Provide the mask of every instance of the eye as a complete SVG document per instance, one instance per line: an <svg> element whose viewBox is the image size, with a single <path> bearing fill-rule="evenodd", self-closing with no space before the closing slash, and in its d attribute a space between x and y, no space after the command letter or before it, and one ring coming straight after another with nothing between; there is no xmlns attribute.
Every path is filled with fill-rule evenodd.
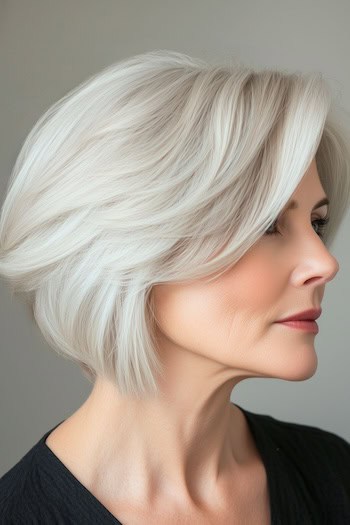
<svg viewBox="0 0 350 525"><path fill-rule="evenodd" d="M327 216L322 218L312 221L312 225L313 224L317 223L318 229L317 233L321 239L324 235L325 228L329 221L329 216ZM265 235L282 235L278 229L276 228L276 224L278 221L278 219L276 219L269 228L265 231ZM273 231L270 231L271 228L273 228Z"/></svg>

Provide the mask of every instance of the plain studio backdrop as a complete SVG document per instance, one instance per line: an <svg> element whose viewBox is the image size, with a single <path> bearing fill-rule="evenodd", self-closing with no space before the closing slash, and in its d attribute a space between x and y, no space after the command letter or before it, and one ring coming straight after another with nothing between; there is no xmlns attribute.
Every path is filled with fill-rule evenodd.
<svg viewBox="0 0 350 525"><path fill-rule="evenodd" d="M305 71L321 71L334 90L334 95L346 109L350 110L350 33L349 28L350 4L349 0L295 0L291 1L265 0L123 0L0 0L0 94L1 108L0 131L0 190L2 202L7 181L22 143L35 122L47 108L72 88L107 65L132 55L156 49L170 49L213 61L232 57L252 67ZM0 476L19 460L44 433L77 409L90 393L91 385L77 366L55 354L31 320L26 306L18 300L11 300L10 293L4 284L0 282ZM320 331L314 338L319 363L315 375L308 380L293 382L270 378L254 378L241 382L231 395L232 401L251 411L271 415L279 419L307 424L334 432L350 441L349 395L350 351L349 345L350 245L349 240L350 218L347 214L332 250L341 267L335 279L326 285L322 306L323 312L318 322Z"/></svg>

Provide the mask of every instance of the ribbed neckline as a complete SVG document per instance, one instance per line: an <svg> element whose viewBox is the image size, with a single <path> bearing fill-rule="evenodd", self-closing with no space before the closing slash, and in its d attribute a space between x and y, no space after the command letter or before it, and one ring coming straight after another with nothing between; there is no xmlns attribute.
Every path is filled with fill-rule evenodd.
<svg viewBox="0 0 350 525"><path fill-rule="evenodd" d="M278 511L276 504L279 500L279 488L276 473L280 471L280 448L264 430L263 425L264 419L269 416L253 413L243 408L235 402L235 406L239 408L245 416L266 471L268 485L270 505L270 525L280 525L281 523L278 517ZM45 460L46 464L50 463L60 471L70 482L75 484L87 504L103 515L114 525L124 525L78 480L74 475L54 453L45 442L50 433L66 420L64 419L45 433L37 443L35 447L35 452L40 454Z"/></svg>

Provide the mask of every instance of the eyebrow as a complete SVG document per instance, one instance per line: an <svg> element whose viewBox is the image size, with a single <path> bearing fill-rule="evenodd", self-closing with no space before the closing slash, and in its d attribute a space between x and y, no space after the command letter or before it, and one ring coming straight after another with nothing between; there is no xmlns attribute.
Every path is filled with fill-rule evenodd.
<svg viewBox="0 0 350 525"><path fill-rule="evenodd" d="M324 205L329 205L329 199L326 197L325 197L315 204L312 210L312 211ZM298 208L298 204L297 201L293 200L291 200L287 208L284 210L286 211L290 209L296 209Z"/></svg>

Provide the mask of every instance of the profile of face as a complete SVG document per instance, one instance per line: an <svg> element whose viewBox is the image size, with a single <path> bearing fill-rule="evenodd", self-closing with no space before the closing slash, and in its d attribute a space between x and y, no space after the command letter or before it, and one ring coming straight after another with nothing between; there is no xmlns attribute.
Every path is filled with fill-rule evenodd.
<svg viewBox="0 0 350 525"><path fill-rule="evenodd" d="M181 384L200 388L218 385L228 380L229 390L237 383L246 377L271 377L294 381L303 380L312 376L317 368L317 357L314 346L317 334L299 329L291 328L275 321L307 309L320 307L324 293L326 283L335 277L339 269L338 262L328 250L320 236L319 225L316 221L325 217L327 213L327 205L313 209L316 203L326 196L318 175L315 158L291 198L298 203L297 207L286 209L279 217L274 226L275 234L264 234L238 262L214 282L207 284L199 280L184 284L158 285L153 288L154 307L157 323L157 338L160 343L160 354L166 368L166 376L162 387L167 389L181 377Z"/></svg>

